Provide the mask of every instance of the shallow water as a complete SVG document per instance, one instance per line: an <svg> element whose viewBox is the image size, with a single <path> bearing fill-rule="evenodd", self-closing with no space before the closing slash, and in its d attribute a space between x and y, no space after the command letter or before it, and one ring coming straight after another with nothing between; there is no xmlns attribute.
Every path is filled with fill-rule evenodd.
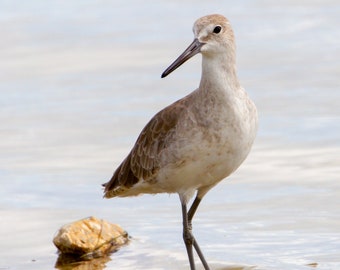
<svg viewBox="0 0 340 270"><path fill-rule="evenodd" d="M168 104L185 95L197 86L200 74L200 57L191 60L166 79L160 79L160 74L192 40L191 26L195 19L203 15L216 12L226 15L233 24L237 40L239 75L243 85L257 104L260 116L260 129L256 143L248 159L235 174L209 193L202 203L194 221L194 233L213 269L256 269L271 270L312 269L340 269L340 168L340 109L339 105L340 45L339 18L340 4L336 1L286 1L280 4L267 1L164 1L135 1L114 2L70 1L3 2L0 11L0 33L2 37L0 56L1 125L0 132L0 269L54 269L58 257L51 239L62 224L92 215L120 224L132 237L131 243L108 258L72 267L75 269L189 269L181 234L180 204L176 195L145 196L126 199L103 200L100 184L108 180L114 169L129 151L141 129L153 114Z"/></svg>

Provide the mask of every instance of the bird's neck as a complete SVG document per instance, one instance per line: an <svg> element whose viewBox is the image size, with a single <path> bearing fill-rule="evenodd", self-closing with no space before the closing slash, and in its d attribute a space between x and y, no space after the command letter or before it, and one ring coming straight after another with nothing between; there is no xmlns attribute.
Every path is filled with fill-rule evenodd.
<svg viewBox="0 0 340 270"><path fill-rule="evenodd" d="M221 55L221 57L215 57L202 55L202 73L200 85L200 90L204 93L209 91L211 96L211 91L215 91L217 95L218 94L223 94L223 96L232 96L240 89L240 85L238 79L236 71L236 64L234 54L230 55Z"/></svg>

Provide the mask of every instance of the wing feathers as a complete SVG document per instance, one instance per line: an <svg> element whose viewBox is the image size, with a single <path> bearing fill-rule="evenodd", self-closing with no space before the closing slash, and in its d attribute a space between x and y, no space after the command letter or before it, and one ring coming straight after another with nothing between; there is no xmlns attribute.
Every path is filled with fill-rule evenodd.
<svg viewBox="0 0 340 270"><path fill-rule="evenodd" d="M151 181L155 179L160 165L160 153L169 146L174 138L174 134L176 131L176 125L185 106L185 99L182 99L167 107L155 115L144 128L138 138L133 148L128 156L116 170L108 183L104 184L105 189L104 191L105 195L104 196L108 198L121 195L128 189L139 181Z"/></svg>

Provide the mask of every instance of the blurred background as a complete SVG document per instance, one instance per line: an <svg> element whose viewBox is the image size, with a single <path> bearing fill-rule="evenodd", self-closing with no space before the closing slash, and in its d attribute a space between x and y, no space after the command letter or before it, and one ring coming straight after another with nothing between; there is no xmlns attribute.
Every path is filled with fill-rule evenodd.
<svg viewBox="0 0 340 270"><path fill-rule="evenodd" d="M197 88L200 77L200 56L196 56L164 80L159 75L193 41L192 26L196 18L213 13L221 13L231 20L236 36L238 73L242 84L258 107L260 124L257 140L249 157L239 170L207 195L196 216L194 228L198 241L213 269L245 269L249 266L267 270L316 269L340 269L340 155L340 58L340 1L269 1L265 0L217 1L150 1L146 0L84 1L4 1L0 1L0 185L0 269L54 269L58 254L52 242L53 236L63 224L92 215L120 224L133 237L131 243L107 259L86 269L189 269L182 237L180 205L177 195L140 196L136 198L103 200L101 184L109 180L114 170L128 153L142 128L157 111Z"/></svg>

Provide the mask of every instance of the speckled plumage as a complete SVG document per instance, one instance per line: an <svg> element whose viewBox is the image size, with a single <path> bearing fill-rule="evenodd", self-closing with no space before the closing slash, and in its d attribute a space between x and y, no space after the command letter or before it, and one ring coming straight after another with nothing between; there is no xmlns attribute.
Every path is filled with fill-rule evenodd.
<svg viewBox="0 0 340 270"><path fill-rule="evenodd" d="M200 50L203 56L201 84L199 88L187 96L165 108L154 116L142 131L129 155L117 169L109 182L105 184L105 197L126 196L138 195L142 193L159 193L163 192L188 194L187 202L196 189L201 191L202 196L213 186L234 171L246 157L255 137L257 122L256 108L239 84L236 74L234 35L228 20L220 15L210 15L195 21L194 32L199 41L205 43ZM221 25L225 31L219 35L212 34L212 28L216 25Z"/></svg>
<svg viewBox="0 0 340 270"><path fill-rule="evenodd" d="M105 198L133 196L145 193L178 193L180 197L184 211L184 225L187 218L190 224L193 215L200 201L207 192L220 181L236 170L248 155L256 135L257 127L257 112L255 106L239 83L236 72L234 35L229 22L224 16L215 14L202 17L195 22L193 30L196 39L185 51L162 75L163 78L197 53L202 53L202 74L199 88L183 98L165 108L156 114L143 129L130 153L115 172L111 180L105 185ZM196 202L186 217L186 205L197 190ZM189 240L194 240L190 229L184 228ZM192 256L188 250L191 269L194 269ZM209 268L205 262L205 269ZM204 265L205 260L201 258Z"/></svg>

